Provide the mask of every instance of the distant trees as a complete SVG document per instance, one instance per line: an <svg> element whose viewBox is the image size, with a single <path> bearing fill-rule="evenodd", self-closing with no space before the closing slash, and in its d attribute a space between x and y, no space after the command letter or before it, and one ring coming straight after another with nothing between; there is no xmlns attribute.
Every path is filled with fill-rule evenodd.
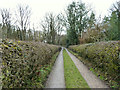
<svg viewBox="0 0 120 90"><path fill-rule="evenodd" d="M73 44L78 44L80 40L80 43L89 43L103 41L108 40L106 41L111 40L120 40L120 1L115 4L113 4L113 6L111 10L112 12L110 16L105 16L105 17L101 23L99 19L102 19L100 18L96 19L95 16L94 12L93 11L89 9L89 10L85 8L85 4L84 4L80 2L78 3L74 2L68 6L67 13L67 21L68 25L67 34L67 42L68 46L70 44L75 45Z"/></svg>
<svg viewBox="0 0 120 90"><path fill-rule="evenodd" d="M103 23L107 25L107 28L105 29L106 31L107 40L120 40L120 0L118 3L117 1L115 5L114 3L111 9L110 8L111 12L111 15L107 17L104 18Z"/></svg>
<svg viewBox="0 0 120 90"><path fill-rule="evenodd" d="M67 14L66 12L67 16L67 21L68 25L67 32L67 36L68 40L67 41L68 43L73 45L74 44L78 44L79 43L78 39L81 35L81 31L82 31L87 28L88 23L89 19L88 14L90 10L86 8L85 4L81 2L72 2L67 8Z"/></svg>
<svg viewBox="0 0 120 90"><path fill-rule="evenodd" d="M55 27L56 29L55 20L55 16L51 13L50 13L46 15L44 21L42 21L41 26L42 24L43 34L45 35L43 35L45 42L55 44L55 40L56 32Z"/></svg>
<svg viewBox="0 0 120 90"><path fill-rule="evenodd" d="M107 29L107 36L108 40L118 40L118 29L119 31L118 27L118 23L117 16L116 12L112 12L111 16L109 17L109 21L108 25L109 25Z"/></svg>
<svg viewBox="0 0 120 90"><path fill-rule="evenodd" d="M94 27L94 26L96 22L95 13L92 11L89 18L88 23L88 28L90 28Z"/></svg>
<svg viewBox="0 0 120 90"><path fill-rule="evenodd" d="M32 40L39 41L51 44L63 45L66 43L67 46L71 45L75 45L83 43L89 43L102 41L109 40L120 40L120 1L115 3L112 8L111 11L111 15L107 16L106 15L102 21L103 22L100 22L101 18L96 19L95 14L91 9L86 7L85 3L80 2L82 1L76 2L73 1L72 3L68 5L66 11L65 10L65 15L61 13L57 15L55 15L52 13L50 13L46 14L45 18L41 21L39 30L35 30L37 29L33 26L33 28L31 28L30 24L31 12L31 8L27 5L18 5L16 13L11 13L10 9L0 9L0 15L2 20L0 24L0 32L2 36L2 38L6 38L20 40L26 40L30 41ZM63 32L67 31L67 35L62 35L62 31ZM13 18L14 15L14 20Z"/></svg>
<svg viewBox="0 0 120 90"><path fill-rule="evenodd" d="M0 11L2 19L2 28L3 32L2 30L3 34L3 38L10 38L11 34L11 15L10 10L6 9L1 9Z"/></svg>
<svg viewBox="0 0 120 90"><path fill-rule="evenodd" d="M66 47L66 42L67 38L66 35L62 35L61 34L60 39L59 45L61 45L65 47Z"/></svg>
<svg viewBox="0 0 120 90"><path fill-rule="evenodd" d="M26 38L26 30L27 30L30 23L31 10L28 5L24 6L22 5L18 5L16 16L16 23L18 23L18 25L22 33L19 35L21 35L20 39L23 40L27 39Z"/></svg>
<svg viewBox="0 0 120 90"><path fill-rule="evenodd" d="M76 26L77 21L76 23L77 20L76 15L76 3L74 2L68 6L67 11L67 24L68 22L67 34L68 42L66 42L73 45L74 44L78 44L78 38Z"/></svg>
<svg viewBox="0 0 120 90"><path fill-rule="evenodd" d="M45 42L46 42L50 44L60 44L60 42L61 34L64 29L63 26L64 28L64 16L61 14L60 14L56 16L51 13L50 13L46 14L46 15L44 19L41 23L42 28L43 32L44 43Z"/></svg>
<svg viewBox="0 0 120 90"><path fill-rule="evenodd" d="M113 8L111 9L113 14L114 13L115 13L117 17L116 19L117 19L118 32L118 36L117 34L119 41L120 39L120 1L116 2L116 4L113 4Z"/></svg>
<svg viewBox="0 0 120 90"><path fill-rule="evenodd" d="M96 24L96 20L94 12L92 11L90 14L90 15L87 22L87 27L83 30L81 32L81 37L79 37L79 40L80 44L92 42L95 42L99 39L97 37L99 33L99 27L97 22Z"/></svg>
<svg viewBox="0 0 120 90"><path fill-rule="evenodd" d="M65 20L65 16L61 13L62 14L58 14L56 17L56 28L57 32L56 39L56 44L60 45L60 42L62 37L60 36L62 36L62 32L65 31L66 24Z"/></svg>
<svg viewBox="0 0 120 90"><path fill-rule="evenodd" d="M4 9L6 8L0 9L0 14L2 21L1 21L2 23L0 25L0 33L2 37L0 37L1 38L6 39L6 38L10 39L23 40L40 40L41 42L41 32L39 31L30 29L30 22L31 10L29 6L27 5L18 5L16 13L12 13L12 15L10 9Z"/></svg>

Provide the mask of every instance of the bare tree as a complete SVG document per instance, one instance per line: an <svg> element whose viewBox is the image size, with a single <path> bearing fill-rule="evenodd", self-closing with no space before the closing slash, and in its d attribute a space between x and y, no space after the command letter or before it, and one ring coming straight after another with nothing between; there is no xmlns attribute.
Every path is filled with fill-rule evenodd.
<svg viewBox="0 0 120 90"><path fill-rule="evenodd" d="M26 30L28 29L30 22L31 10L28 5L18 5L16 16L16 21L20 28L22 32L22 36L21 40L25 40L26 36Z"/></svg>
<svg viewBox="0 0 120 90"><path fill-rule="evenodd" d="M10 38L11 34L11 28L10 30L11 22L11 17L10 10L6 9L1 9L0 11L2 19L2 24L3 36L7 38Z"/></svg>
<svg viewBox="0 0 120 90"><path fill-rule="evenodd" d="M56 24L57 36L57 44L60 44L60 40L62 32L64 31L65 25L65 18L63 14L62 13L58 15L57 14L56 20Z"/></svg>
<svg viewBox="0 0 120 90"><path fill-rule="evenodd" d="M52 12L49 16L50 20L50 31L52 42L52 44L55 44L55 38L56 34L55 25L55 16L53 16Z"/></svg>
<svg viewBox="0 0 120 90"><path fill-rule="evenodd" d="M56 27L55 16L51 13L50 13L46 15L44 21L42 21L41 25L43 30L44 38L47 43L50 43L55 44L55 37L57 33L56 31Z"/></svg>
<svg viewBox="0 0 120 90"><path fill-rule="evenodd" d="M64 15L62 13L56 16L51 13L50 13L46 14L46 15L44 19L41 23L42 28L43 32L42 37L43 35L42 39L43 37L44 42L55 44L60 44L60 40L62 32L63 30L64 32L65 27L65 23L66 23L64 19L65 19Z"/></svg>

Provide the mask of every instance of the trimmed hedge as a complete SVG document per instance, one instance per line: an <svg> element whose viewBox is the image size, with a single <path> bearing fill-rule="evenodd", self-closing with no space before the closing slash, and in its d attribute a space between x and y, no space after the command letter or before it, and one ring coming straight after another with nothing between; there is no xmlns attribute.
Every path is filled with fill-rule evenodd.
<svg viewBox="0 0 120 90"><path fill-rule="evenodd" d="M79 54L78 55L84 58L86 58L84 59L92 63L92 65L95 69L96 67L98 71L99 70L104 73L105 78L106 77L110 84L110 86L114 86L112 85L116 84L115 88L116 87L120 87L120 55L119 57L120 53L120 42L116 41L111 41L107 42L101 42L88 44L84 44L80 45L70 46L69 49L70 49L74 52ZM117 81L117 85L116 83Z"/></svg>
<svg viewBox="0 0 120 90"><path fill-rule="evenodd" d="M43 86L38 84L40 83L42 79L42 77L38 82L37 80L42 74L43 73L42 69L43 67L45 68L51 61L52 56L58 51L60 50L60 47L54 45L50 45L39 42L31 42L15 41L17 42L9 41L5 41L5 39L2 43L3 50L2 59L3 59L2 62L3 65L2 70L3 75L2 78L2 86L5 87L23 87L37 87L37 85L39 85L39 88Z"/></svg>

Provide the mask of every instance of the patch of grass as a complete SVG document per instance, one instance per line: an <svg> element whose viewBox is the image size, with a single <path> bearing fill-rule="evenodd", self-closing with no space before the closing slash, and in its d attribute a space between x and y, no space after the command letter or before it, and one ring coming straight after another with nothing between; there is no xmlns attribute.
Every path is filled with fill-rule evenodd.
<svg viewBox="0 0 120 90"><path fill-rule="evenodd" d="M90 72L91 71L98 77L102 80L104 80L104 76L100 75L92 68L90 68Z"/></svg>
<svg viewBox="0 0 120 90"><path fill-rule="evenodd" d="M91 70L97 77L98 75L99 74L95 72L93 68L90 68L90 72Z"/></svg>
<svg viewBox="0 0 120 90"><path fill-rule="evenodd" d="M66 88L89 88L88 84L86 82L82 76L81 75L74 63L71 59L67 52L64 50L63 51L64 65L64 73L66 85Z"/></svg>

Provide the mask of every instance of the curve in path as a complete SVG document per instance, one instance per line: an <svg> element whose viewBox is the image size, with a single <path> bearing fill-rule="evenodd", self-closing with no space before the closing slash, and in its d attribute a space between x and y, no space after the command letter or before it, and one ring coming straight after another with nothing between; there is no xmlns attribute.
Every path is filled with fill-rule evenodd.
<svg viewBox="0 0 120 90"><path fill-rule="evenodd" d="M90 88L108 88L108 86L97 77L90 71L88 69L82 62L73 55L66 49L67 52L71 58L78 69L81 74L88 84Z"/></svg>
<svg viewBox="0 0 120 90"><path fill-rule="evenodd" d="M46 83L46 87L44 88L65 88L65 84L64 75L64 70L63 57L63 47L62 50L61 50L59 55L52 69L52 72L50 74Z"/></svg>

